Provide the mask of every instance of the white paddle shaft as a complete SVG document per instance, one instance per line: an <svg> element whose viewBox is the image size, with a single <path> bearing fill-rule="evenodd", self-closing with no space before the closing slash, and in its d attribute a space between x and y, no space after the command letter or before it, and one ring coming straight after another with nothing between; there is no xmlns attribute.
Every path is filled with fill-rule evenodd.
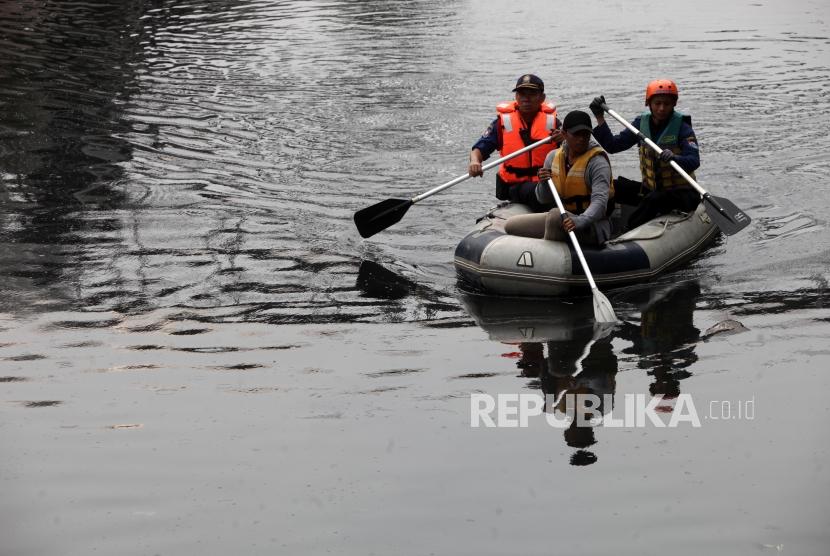
<svg viewBox="0 0 830 556"><path fill-rule="evenodd" d="M609 114L633 133L634 133L649 146L658 153L662 153L663 149L658 146L654 141L647 137L630 123L613 110L606 106L605 109ZM701 186L684 170L675 161L671 161L670 165L691 185L702 195L707 195L707 191Z"/></svg>
<svg viewBox="0 0 830 556"><path fill-rule="evenodd" d="M482 171L490 169L519 155L529 151L551 141L550 136L543 139L498 159L488 163L482 167ZM410 200L413 204L466 180L473 176L468 173L414 197Z"/></svg>
<svg viewBox="0 0 830 556"><path fill-rule="evenodd" d="M598 290L594 280L575 234L573 231L569 231L568 234L579 259L592 290ZM554 182L549 177L548 184L557 206L560 212L561 218L564 220L566 212L555 186Z"/></svg>

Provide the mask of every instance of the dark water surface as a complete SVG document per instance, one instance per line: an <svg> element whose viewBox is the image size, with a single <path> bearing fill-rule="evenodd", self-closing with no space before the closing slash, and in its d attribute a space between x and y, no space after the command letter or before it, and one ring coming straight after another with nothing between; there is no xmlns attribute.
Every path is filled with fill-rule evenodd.
<svg viewBox="0 0 830 556"><path fill-rule="evenodd" d="M830 243L827 238L830 98L830 7L821 1L547 3L395 1L0 1L0 532L0 554L34 554L587 554L826 554L830 485L827 421ZM402 222L366 242L353 229L353 212L388 197L410 197L466 172L467 153L520 73L540 73L561 112L583 108L600 92L620 114L636 115L648 79L668 75L681 85L680 108L693 115L702 150L701 184L746 210L755 219L747 230L720 242L690 265L651 284L606 292L625 324L610 332L592 327L590 299L517 301L478 297L458 291L452 261L454 246L493 200L493 176L463 183L412 208ZM551 403L574 392L612 395L616 409L631 395L664 395L663 415L688 394L701 414L702 427L549 427L538 417L526 428L470 428L470 394L538 394ZM634 151L612 157L616 175L637 176ZM727 318L745 327L716 335L706 330Z"/></svg>

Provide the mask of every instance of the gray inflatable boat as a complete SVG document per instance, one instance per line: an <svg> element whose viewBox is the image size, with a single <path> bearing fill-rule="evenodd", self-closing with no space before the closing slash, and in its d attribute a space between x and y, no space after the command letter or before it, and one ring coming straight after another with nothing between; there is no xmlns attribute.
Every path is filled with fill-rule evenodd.
<svg viewBox="0 0 830 556"><path fill-rule="evenodd" d="M589 286L584 272L570 242L560 242L509 235L504 232L504 223L509 216L531 212L528 207L518 204L504 204L493 209L478 221L475 227L457 246L454 259L458 277L466 287L491 294L517 296L560 296ZM595 280L600 288L648 281L654 277L686 262L710 244L720 234L701 203L694 212L688 214L674 213L658 217L605 243L601 248L581 247Z"/></svg>

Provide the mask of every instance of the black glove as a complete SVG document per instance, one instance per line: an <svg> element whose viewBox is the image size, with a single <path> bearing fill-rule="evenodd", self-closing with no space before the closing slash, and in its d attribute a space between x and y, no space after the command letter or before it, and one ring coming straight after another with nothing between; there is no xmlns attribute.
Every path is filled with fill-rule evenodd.
<svg viewBox="0 0 830 556"><path fill-rule="evenodd" d="M672 150L667 148L662 151L659 156L662 161L665 162L669 162L674 159L674 154Z"/></svg>
<svg viewBox="0 0 830 556"><path fill-rule="evenodd" d="M602 116L604 112L603 106L606 102L603 94L594 98L589 107L591 111L595 116L595 117Z"/></svg>

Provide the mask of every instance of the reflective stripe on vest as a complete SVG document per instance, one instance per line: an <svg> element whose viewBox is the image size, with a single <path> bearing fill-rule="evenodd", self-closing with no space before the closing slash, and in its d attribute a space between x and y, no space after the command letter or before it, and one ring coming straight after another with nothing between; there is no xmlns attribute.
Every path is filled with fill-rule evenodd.
<svg viewBox="0 0 830 556"><path fill-rule="evenodd" d="M643 186L652 191L682 186L687 186L687 182L667 163L660 160L659 154L642 141L639 146L640 164ZM645 112L641 115L640 124L640 131L663 149L668 148L677 155L682 153L680 141L680 131L683 120L683 114L678 111L674 111L666 127L657 139L652 136L650 122L651 112ZM694 179L694 172L688 172L690 176Z"/></svg>
<svg viewBox="0 0 830 556"><path fill-rule="evenodd" d="M502 114L501 119L502 125L504 132L512 132L513 128L511 118L509 114Z"/></svg>
<svg viewBox="0 0 830 556"><path fill-rule="evenodd" d="M500 156L505 156L542 139L550 135L550 131L556 128L556 107L548 102L544 103L532 122L529 132L518 110L517 102L512 101L498 104L497 109L502 127L502 147L500 151ZM546 143L501 165L499 169L498 175L502 182L509 184L531 181L538 181L537 173L543 164L547 154L557 147L554 143Z"/></svg>
<svg viewBox="0 0 830 556"><path fill-rule="evenodd" d="M588 163L594 156L601 155L608 159L607 153L601 147L597 146L588 150L575 160L570 169L566 172L566 155L564 149L559 149L554 156L551 166L551 176L566 210L574 214L582 214L590 204L591 194L590 186L585 182L585 173ZM614 195L613 178L609 184L609 202Z"/></svg>

